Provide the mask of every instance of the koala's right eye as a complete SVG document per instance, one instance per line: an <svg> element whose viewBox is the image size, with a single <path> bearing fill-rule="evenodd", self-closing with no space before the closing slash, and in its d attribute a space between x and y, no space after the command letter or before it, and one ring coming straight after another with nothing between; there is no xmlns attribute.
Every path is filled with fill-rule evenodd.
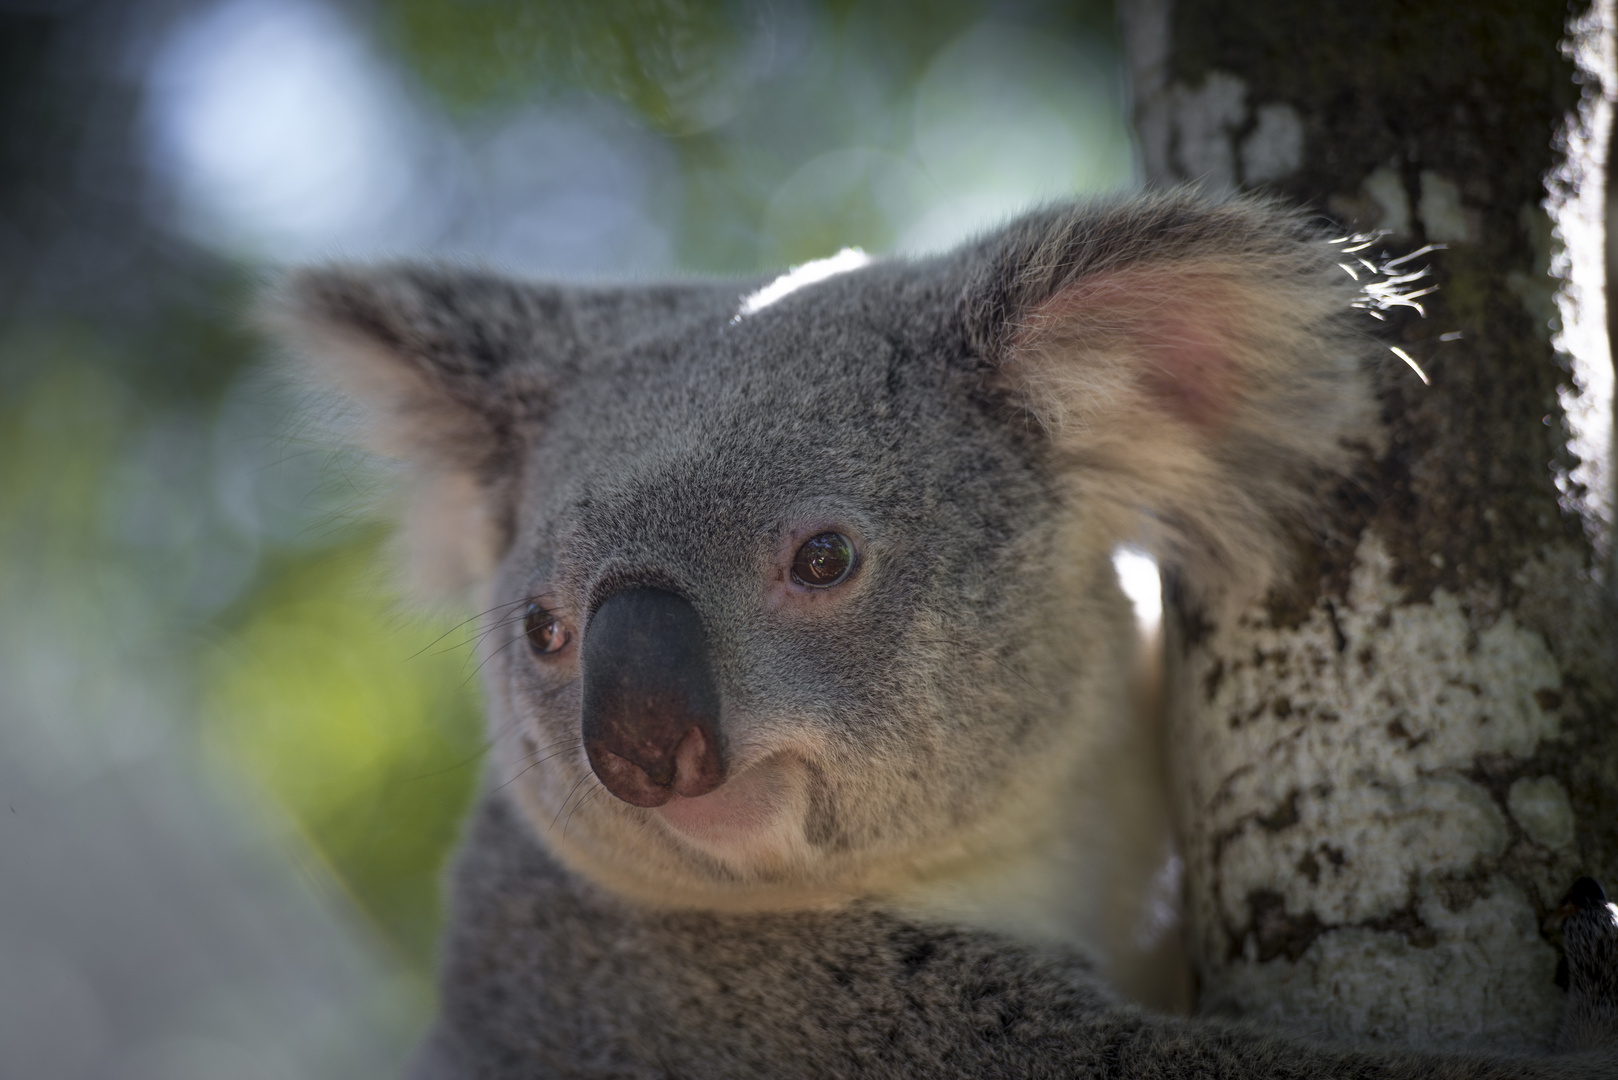
<svg viewBox="0 0 1618 1080"><path fill-rule="evenodd" d="M533 652L540 655L558 652L566 645L570 637L568 630L554 615L537 603L530 601L526 607L523 619L524 633Z"/></svg>
<svg viewBox="0 0 1618 1080"><path fill-rule="evenodd" d="M792 578L800 584L814 588L828 588L841 582L850 574L854 564L854 550L849 540L839 533L827 532L812 537L797 550L792 566Z"/></svg>

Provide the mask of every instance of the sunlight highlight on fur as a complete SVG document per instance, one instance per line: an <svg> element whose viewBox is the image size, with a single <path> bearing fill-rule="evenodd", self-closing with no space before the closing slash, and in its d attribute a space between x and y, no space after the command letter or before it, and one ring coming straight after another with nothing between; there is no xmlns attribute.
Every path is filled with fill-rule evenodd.
<svg viewBox="0 0 1618 1080"><path fill-rule="evenodd" d="M836 275L858 269L870 263L872 258L859 248L845 247L835 255L796 266L775 279L765 287L743 298L740 309L732 321L736 322L774 303L793 292Z"/></svg>

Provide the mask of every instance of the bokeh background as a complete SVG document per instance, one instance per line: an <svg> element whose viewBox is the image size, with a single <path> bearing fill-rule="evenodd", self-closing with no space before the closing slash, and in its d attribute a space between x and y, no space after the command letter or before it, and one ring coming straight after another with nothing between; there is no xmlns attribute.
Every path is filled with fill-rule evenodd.
<svg viewBox="0 0 1618 1080"><path fill-rule="evenodd" d="M266 1079L392 1075L430 1018L439 875L480 776L483 746L471 635L454 614L409 606L383 571L385 471L319 440L247 327L253 292L278 264L435 251L529 274L582 278L755 273L858 246L876 254L936 251L1045 198L1128 187L1134 168L1111 5L1090 0L715 3L692 0L376 0L0 0L0 1078Z"/></svg>

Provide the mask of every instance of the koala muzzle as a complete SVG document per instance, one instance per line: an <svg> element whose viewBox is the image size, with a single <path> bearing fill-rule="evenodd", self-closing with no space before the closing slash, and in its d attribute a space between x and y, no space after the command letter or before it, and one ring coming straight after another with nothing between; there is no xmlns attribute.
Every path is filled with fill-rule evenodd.
<svg viewBox="0 0 1618 1080"><path fill-rule="evenodd" d="M674 796L694 797L713 791L724 781L725 765L719 730L719 697L702 620L689 602L670 592L648 588L631 588L611 595L598 607L589 621L581 646L583 692L582 736L593 772L613 795L636 806L658 807Z"/></svg>

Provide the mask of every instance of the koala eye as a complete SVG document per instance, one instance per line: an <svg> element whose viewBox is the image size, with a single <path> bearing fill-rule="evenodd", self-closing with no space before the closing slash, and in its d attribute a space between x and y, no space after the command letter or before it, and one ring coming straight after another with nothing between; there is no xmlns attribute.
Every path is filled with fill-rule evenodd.
<svg viewBox="0 0 1618 1080"><path fill-rule="evenodd" d="M523 619L524 632L533 652L537 654L555 653L564 647L571 637L565 626L548 611L537 603L530 601L526 607Z"/></svg>
<svg viewBox="0 0 1618 1080"><path fill-rule="evenodd" d="M847 538L836 532L825 532L811 538L801 545L794 557L791 569L793 579L799 584L815 588L827 588L839 584L849 575L854 563L853 546Z"/></svg>

